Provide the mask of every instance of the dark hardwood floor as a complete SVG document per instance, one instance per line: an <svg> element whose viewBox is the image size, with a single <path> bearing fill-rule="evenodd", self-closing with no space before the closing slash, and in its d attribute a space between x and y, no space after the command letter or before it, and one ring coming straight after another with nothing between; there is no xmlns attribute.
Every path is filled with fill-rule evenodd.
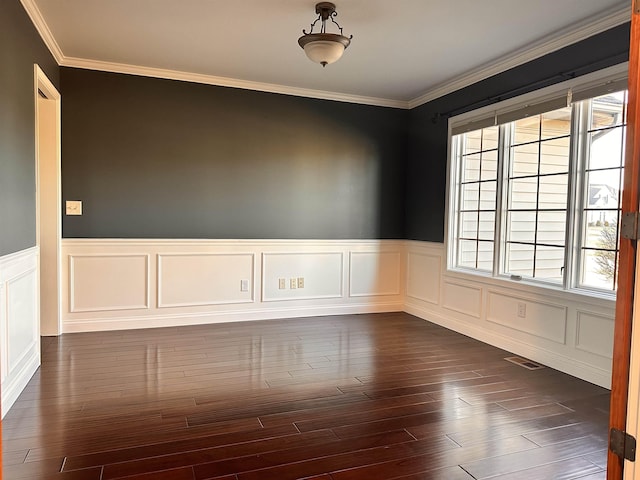
<svg viewBox="0 0 640 480"><path fill-rule="evenodd" d="M504 479L532 480L567 479L605 479L609 391L547 368L532 372L502 359L510 354L403 313L325 317L145 330L76 334L44 338L42 366L3 421L3 466L5 479L111 480L296 479L332 480L373 479L435 480Z"/></svg>

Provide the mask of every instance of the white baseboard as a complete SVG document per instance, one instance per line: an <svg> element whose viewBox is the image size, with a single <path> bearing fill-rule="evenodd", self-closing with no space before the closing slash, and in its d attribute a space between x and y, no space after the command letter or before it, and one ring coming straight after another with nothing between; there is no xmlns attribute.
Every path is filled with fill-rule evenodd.
<svg viewBox="0 0 640 480"><path fill-rule="evenodd" d="M40 352L40 343L38 339L38 342L34 342L30 348L25 352L25 356L20 360L20 365L2 384L2 419L18 398L33 376L40 366L41 361Z"/></svg>
<svg viewBox="0 0 640 480"><path fill-rule="evenodd" d="M420 318L496 347L530 359L542 364L603 387L609 389L611 380L611 372L562 354L521 341L511 337L487 330L442 314L426 309L407 300L404 311Z"/></svg>
<svg viewBox="0 0 640 480"><path fill-rule="evenodd" d="M233 322L268 320L287 318L308 317L335 315L396 312L403 311L404 303L377 303L370 304L331 305L327 306L302 306L287 308L276 308L232 311L201 313L182 313L170 315L157 315L108 318L97 318L77 319L65 322L65 332L72 333L95 331L104 331L149 328L184 326Z"/></svg>

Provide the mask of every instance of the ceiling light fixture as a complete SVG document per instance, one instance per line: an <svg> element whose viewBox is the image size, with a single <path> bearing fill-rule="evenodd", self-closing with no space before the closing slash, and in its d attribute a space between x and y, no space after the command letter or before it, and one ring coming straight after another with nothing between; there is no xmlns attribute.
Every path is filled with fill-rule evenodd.
<svg viewBox="0 0 640 480"><path fill-rule="evenodd" d="M342 28L335 20L337 14L334 3L329 2L321 2L316 4L315 11L319 17L312 23L310 32L308 34L303 28L303 35L298 40L299 45L303 48L309 59L320 64L324 67L340 59L346 49L349 45L353 36L347 37L343 35ZM331 22L336 25L340 33L326 33L326 20L331 18ZM318 21L321 21L320 33L313 33L313 30Z"/></svg>

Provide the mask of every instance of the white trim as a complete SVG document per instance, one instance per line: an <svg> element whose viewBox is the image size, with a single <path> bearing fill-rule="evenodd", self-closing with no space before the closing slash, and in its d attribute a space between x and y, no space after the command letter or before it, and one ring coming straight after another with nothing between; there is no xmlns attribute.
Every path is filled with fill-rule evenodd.
<svg viewBox="0 0 640 480"><path fill-rule="evenodd" d="M65 57L61 49L44 19L34 0L20 0L24 8L39 34L52 55L58 64L61 65Z"/></svg>
<svg viewBox="0 0 640 480"><path fill-rule="evenodd" d="M567 344L568 307L566 305L544 301L530 297L520 296L509 293L508 294L503 291L487 288L486 292L487 302L485 317L486 321L506 328L532 335L563 345ZM563 323L563 330L561 338L554 338L548 334L547 330L540 329L540 331L518 324L511 324L503 319L496 318L490 315L491 307L491 301L492 297L499 296L505 298L509 298L516 301L520 300L526 303L534 304L551 307L559 310L563 312L562 325Z"/></svg>
<svg viewBox="0 0 640 480"><path fill-rule="evenodd" d="M439 305L441 302L442 289L440 287L440 282L438 282L435 298L430 298L418 295L413 295L408 288L410 281L410 277L412 269L410 258L413 256L417 256L425 258L436 259L438 264L437 273L442 272L442 259L441 255L423 252L413 251L407 251L406 265L405 292L406 298L410 298L435 305Z"/></svg>
<svg viewBox="0 0 640 480"><path fill-rule="evenodd" d="M79 319L67 320L64 329L65 333L75 333L93 331L102 331L121 330L135 328L149 328L182 326L263 320L305 317L370 313L403 312L404 302L388 302L386 303L366 303L345 305L299 306L268 308L262 308L247 310L211 312L201 313L185 313L128 317Z"/></svg>
<svg viewBox="0 0 640 480"><path fill-rule="evenodd" d="M255 91L342 102L405 109L409 109L409 102L405 101L319 90L268 83L210 75L126 64L85 59L73 57L64 57L60 66L134 75L156 78L168 79L217 86L236 88Z"/></svg>
<svg viewBox="0 0 640 480"><path fill-rule="evenodd" d="M444 279L443 286L458 287L478 292L479 300L476 311L470 311L459 308L454 305L449 305L445 304L444 291L442 295L442 306L444 309L470 316L471 317L479 319L481 318L484 306L483 297L483 288L464 282L454 282L449 279Z"/></svg>
<svg viewBox="0 0 640 480"><path fill-rule="evenodd" d="M615 318L589 310L586 310L578 308L576 311L576 323L574 343L576 349L612 360L612 355L604 354L598 351L584 347L580 342L580 335L582 327L582 315L588 315L593 317L597 317L602 320L611 324L613 329Z"/></svg>
<svg viewBox="0 0 640 480"><path fill-rule="evenodd" d="M161 253L157 255L156 263L157 279L157 298L156 305L158 309L168 308L200 306L238 304L255 303L255 254L251 252L245 253L241 252L227 253L179 252L173 253ZM254 278L252 278L250 296L248 299L242 300L238 299L232 300L208 301L183 303L172 303L164 302L162 297L163 287L162 279L163 269L163 264L162 259L168 257L180 257L182 256L200 256L204 257L211 256L243 256L251 258L251 271Z"/></svg>
<svg viewBox="0 0 640 480"><path fill-rule="evenodd" d="M426 309L408 300L405 304L404 311L423 319L494 346L526 357L530 359L606 388L610 388L610 371L591 365L576 358L557 353L538 345L533 345L505 335L476 326L470 323L458 320L451 316L445 316Z"/></svg>
<svg viewBox="0 0 640 480"><path fill-rule="evenodd" d="M382 270L366 274L358 281L367 284L376 280L367 275L396 276L403 271L404 241L390 240L285 240L133 239L81 239L63 241L63 328L64 332L101 329L125 329L198 323L269 319L284 316L324 315L344 313L364 313L374 311L401 311L404 300L402 289L394 296L367 295L357 299L346 297L344 293L349 265L346 261L350 252L366 252L376 256L391 252L399 265L384 265ZM248 256L252 259L253 285L253 301L238 301L239 292L240 282L235 276L248 277L247 264L231 276L219 269L212 284L202 277L187 278L189 273L166 272L174 277L162 279L162 259L181 255ZM147 255L147 279L149 307L142 311L134 304L138 295L131 299L123 293L121 285L117 280L118 275L130 275L133 270L120 271L108 266L96 266L95 270L84 269L74 272L73 259L80 257L122 257ZM162 299L162 283L169 280L177 282L190 291L206 292L213 301L166 305L169 298ZM296 289L276 290L278 278L304 277L306 290ZM105 284L86 285L94 275L107 275L114 278ZM266 265L265 260L272 257L280 260L274 264ZM188 268L199 268L199 264L192 262ZM83 297L75 307L76 295ZM142 285L138 278L134 285ZM330 265L323 265L330 260Z"/></svg>
<svg viewBox="0 0 640 480"><path fill-rule="evenodd" d="M0 257L0 355L2 403L2 417L6 414L28 383L40 364L39 299L39 250L37 246ZM16 300L19 304L31 309L32 315L28 317L15 315L10 303L10 291L14 283L20 280L30 278L33 283L33 287L20 293ZM20 328L16 330L11 328L16 322L20 322ZM27 345L20 351L13 351L20 345ZM11 330L17 337L11 338Z"/></svg>
<svg viewBox="0 0 640 480"><path fill-rule="evenodd" d="M150 295L150 255L146 253L118 253L116 254L73 254L69 255L69 311L72 313L81 313L107 311L130 310L148 310L151 304ZM139 258L143 258L145 262L145 299L146 303L133 305L120 305L105 307L77 308L75 304L74 286L75 284L75 264L74 260L77 258L127 258L125 257Z"/></svg>
<svg viewBox="0 0 640 480"><path fill-rule="evenodd" d="M382 251L355 251L349 252L348 265L349 263L349 292L348 296L353 298L358 297L376 297L400 295L402 290L401 286L402 278L401 269L402 271L402 252L389 250ZM397 268L395 278L396 289L388 291L381 291L373 293L352 293L353 288L352 287L354 282L353 273L354 270L353 265L353 260L355 256L366 254L391 254L397 257Z"/></svg>
<svg viewBox="0 0 640 480"><path fill-rule="evenodd" d="M529 293L554 299L560 302L572 301L603 308L614 308L615 304L615 297L608 295L606 296L586 293L589 291L576 289L564 290L560 288L555 288L547 284L531 282L524 280L518 281L514 281L505 276L491 276L458 270L445 270L443 277L448 280L456 279L490 287L503 288L507 288L513 291L522 292L525 296Z"/></svg>
<svg viewBox="0 0 640 480"><path fill-rule="evenodd" d="M265 303L270 302L283 302L301 300L318 300L330 298L336 299L339 298L344 298L344 280L345 271L344 252L326 250L317 250L312 252L298 251L291 251L281 252L265 250L261 254L262 280L261 301ZM267 258L279 256L285 256L304 255L308 253L315 255L335 255L340 257L340 280L338 288L340 293L336 294L318 295L284 295L276 297L269 296L267 291L265 274L266 270ZM298 244L301 242L297 241L294 243ZM302 241L302 246L306 243ZM329 244L323 246L328 246Z"/></svg>
<svg viewBox="0 0 640 480"><path fill-rule="evenodd" d="M411 109L471 85L480 81L536 59L622 24L630 20L630 11L628 5L624 5L617 10L606 16L595 19L591 18L546 40L535 43L515 52L506 58L490 63L466 73L453 80L449 80L417 97L408 102L408 108Z"/></svg>
<svg viewBox="0 0 640 480"><path fill-rule="evenodd" d="M329 247L352 247L383 248L387 251L396 251L394 249L403 249L406 240L344 239L333 240L329 239L181 239L163 239L125 238L64 238L63 247L97 247L148 246L161 247L165 246L178 247L240 247L244 248L253 247L265 247L265 253L273 254L300 253L299 251L293 252L288 249L292 246L300 246L304 248ZM335 253L331 250L318 252L314 250L313 253ZM266 248L283 248L286 250L266 250ZM418 244L425 243L417 241Z"/></svg>
<svg viewBox="0 0 640 480"><path fill-rule="evenodd" d="M34 127L36 198L36 244L39 249L38 261L41 262L41 252L43 248L49 250L55 247L56 277L56 298L52 298L51 292L45 292L44 295L40 294L40 302L45 299L44 303L50 308L55 305L57 320L55 327L52 331L48 321L44 321L46 327L42 330L43 322L39 315L40 328L45 335L52 334L61 334L62 328L61 301L61 247L62 229L61 206L61 194L62 190L61 179L61 95L38 64L34 64ZM40 121L41 109L39 105L39 89L46 97L48 101L55 101L55 134L56 138L55 153L55 211L57 212L55 232L55 239L51 238L51 231L45 241L45 246L41 245L41 193L43 181L41 173L40 136ZM39 263L38 267L39 277L39 290L42 283L42 267ZM45 253L45 262L47 259L47 253ZM48 276L46 280L53 281Z"/></svg>
<svg viewBox="0 0 640 480"><path fill-rule="evenodd" d="M20 370L12 372L11 377L6 380L2 385L2 410L1 414L3 419L18 398L40 366L41 360L39 354L40 347L38 338L38 344L35 343L28 348L21 359L22 364Z"/></svg>
<svg viewBox="0 0 640 480"><path fill-rule="evenodd" d="M5 270L21 262L26 261L38 254L39 250L37 246L33 246L26 249L22 250L2 256L0 256L0 265L4 271Z"/></svg>
<svg viewBox="0 0 640 480"><path fill-rule="evenodd" d="M169 79L197 83L311 98L403 109L411 109L487 78L528 62L624 23L630 20L630 13L627 4L604 17L591 18L570 27L546 40L542 40L515 52L506 58L490 63L442 83L413 99L406 100L381 98L318 90L187 72L65 56L44 19L34 0L21 0L22 4L48 49L60 66Z"/></svg>

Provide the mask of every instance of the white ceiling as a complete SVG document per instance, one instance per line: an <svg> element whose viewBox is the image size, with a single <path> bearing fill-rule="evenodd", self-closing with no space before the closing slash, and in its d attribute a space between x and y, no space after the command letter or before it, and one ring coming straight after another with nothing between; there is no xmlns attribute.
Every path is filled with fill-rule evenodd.
<svg viewBox="0 0 640 480"><path fill-rule="evenodd" d="M315 18L313 0L21 0L57 60L62 65L180 79L261 90L408 108L612 27L630 19L630 0L336 0L337 20L353 39L341 60L324 68L308 60L296 40Z"/></svg>

